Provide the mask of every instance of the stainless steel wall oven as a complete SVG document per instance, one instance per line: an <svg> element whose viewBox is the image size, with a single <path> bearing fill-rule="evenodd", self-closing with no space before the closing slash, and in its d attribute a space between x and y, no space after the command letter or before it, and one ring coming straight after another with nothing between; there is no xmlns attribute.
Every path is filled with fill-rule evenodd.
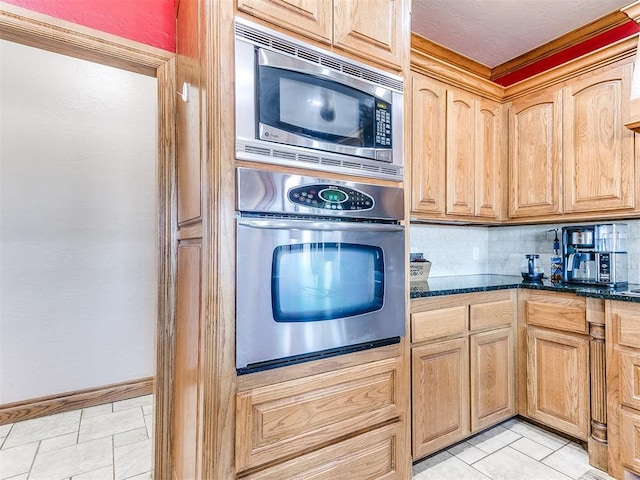
<svg viewBox="0 0 640 480"><path fill-rule="evenodd" d="M405 311L405 231L399 222L403 217L403 190L399 188L239 168L237 172L238 191L237 246L237 349L236 366L239 374L257 371L398 342L404 334Z"/></svg>

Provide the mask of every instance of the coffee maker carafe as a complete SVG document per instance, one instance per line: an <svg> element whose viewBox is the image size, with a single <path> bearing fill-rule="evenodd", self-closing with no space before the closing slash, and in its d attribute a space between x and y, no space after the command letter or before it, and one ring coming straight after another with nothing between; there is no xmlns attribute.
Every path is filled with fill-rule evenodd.
<svg viewBox="0 0 640 480"><path fill-rule="evenodd" d="M627 257L626 248L627 224L599 224L594 225L566 227L562 228L563 274L563 282L596 285L611 287L627 285Z"/></svg>

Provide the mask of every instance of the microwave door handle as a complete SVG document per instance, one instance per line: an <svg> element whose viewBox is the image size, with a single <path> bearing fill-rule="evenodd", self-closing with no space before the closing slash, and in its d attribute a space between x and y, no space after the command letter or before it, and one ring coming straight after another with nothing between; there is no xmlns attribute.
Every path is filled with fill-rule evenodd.
<svg viewBox="0 0 640 480"><path fill-rule="evenodd" d="M266 229L276 229L280 230L284 229L301 230L336 231L357 231L362 232L366 231L383 232L400 232L404 231L404 226L393 224L363 223L328 221L313 221L303 220L273 219L268 220L258 219L249 219L239 218L237 224L253 228Z"/></svg>

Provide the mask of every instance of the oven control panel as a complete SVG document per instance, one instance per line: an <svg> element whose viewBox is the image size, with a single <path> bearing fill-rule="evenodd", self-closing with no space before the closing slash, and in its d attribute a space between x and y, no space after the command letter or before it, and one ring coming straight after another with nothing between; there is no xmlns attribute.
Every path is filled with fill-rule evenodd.
<svg viewBox="0 0 640 480"><path fill-rule="evenodd" d="M356 189L338 185L320 184L309 184L290 189L288 193L288 198L292 203L304 206L329 210L371 210L374 206L374 198Z"/></svg>

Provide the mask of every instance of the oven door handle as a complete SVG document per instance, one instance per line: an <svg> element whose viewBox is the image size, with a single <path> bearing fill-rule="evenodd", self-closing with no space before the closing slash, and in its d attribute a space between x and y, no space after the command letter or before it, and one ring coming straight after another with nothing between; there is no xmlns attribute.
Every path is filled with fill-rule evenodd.
<svg viewBox="0 0 640 480"><path fill-rule="evenodd" d="M404 232L404 226L393 224L367 223L346 222L319 220L301 220L279 219L261 219L249 218L238 218L238 225L261 229L269 229L306 230L330 231L383 232Z"/></svg>

